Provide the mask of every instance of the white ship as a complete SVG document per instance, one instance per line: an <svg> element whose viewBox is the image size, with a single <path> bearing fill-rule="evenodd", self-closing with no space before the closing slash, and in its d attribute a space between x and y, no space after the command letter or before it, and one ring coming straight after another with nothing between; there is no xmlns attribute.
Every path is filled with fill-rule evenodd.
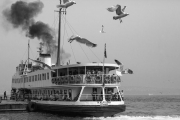
<svg viewBox="0 0 180 120"><path fill-rule="evenodd" d="M55 66L51 64L51 54L42 53L40 52L38 60L33 60L36 64L32 64L30 61L32 60L28 57L27 61L20 63L16 68L16 72L12 78L12 88L11 99L19 100L23 100L28 99L29 103L28 104L27 110L32 112L35 111L48 111L57 112L63 115L74 116L112 116L121 112L125 111L126 108L124 100L121 95L121 87L120 89L121 81L120 75L127 72L120 70L121 66L120 64L101 63L82 63L63 65L60 64L60 39L58 39L58 45L57 62ZM117 74L111 74L111 71L116 71ZM60 9L60 13L63 11ZM29 49L29 43L28 46Z"/></svg>

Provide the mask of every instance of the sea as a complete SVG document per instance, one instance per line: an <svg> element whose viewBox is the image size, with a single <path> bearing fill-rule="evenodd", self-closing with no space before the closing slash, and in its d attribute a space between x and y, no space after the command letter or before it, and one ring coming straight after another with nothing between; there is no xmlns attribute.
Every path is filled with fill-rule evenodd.
<svg viewBox="0 0 180 120"><path fill-rule="evenodd" d="M127 95L123 97L125 97L126 111L119 114L117 114L113 117L74 117L62 116L59 114L48 113L36 112L32 112L30 113L25 111L23 112L12 112L0 113L0 120L180 120L180 95Z"/></svg>

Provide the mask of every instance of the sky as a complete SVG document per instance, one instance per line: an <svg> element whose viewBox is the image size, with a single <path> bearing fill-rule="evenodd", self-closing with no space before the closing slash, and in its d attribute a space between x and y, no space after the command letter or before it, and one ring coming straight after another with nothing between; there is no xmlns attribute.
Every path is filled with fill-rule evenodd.
<svg viewBox="0 0 180 120"><path fill-rule="evenodd" d="M180 95L180 73L179 75L180 67L180 40L179 42L180 34L179 35L180 27L180 1L178 0L75 0L77 3L67 9L67 14L62 16L61 41L61 46L69 56L66 60L70 60L72 64L78 61L83 63L88 62L102 62L104 53L104 44L106 43L107 56L106 63L115 63L114 58L120 61L124 64L124 68L129 68L133 70L134 74L127 74L122 76L122 87L124 90L124 94L146 94L150 93L155 94L175 94ZM1 53L0 64L1 68L0 73L1 78L0 89L0 94L5 91L10 91L12 76L14 75L16 66L23 60L27 60L27 48L28 40L30 40L30 57L35 60L39 54L37 53L40 40L36 38L32 39L26 37L24 32L19 28L13 28L11 24L7 22L2 14L3 10L10 7L12 3L14 3L18 0L0 0L0 37L1 35L0 44L0 55ZM42 12L35 17L35 21L41 21L49 25L57 34L58 20L58 14L54 11L59 9L55 6L59 4L59 0L41 0L44 5ZM113 16L116 16L115 12L108 12L106 9L111 6L118 4L122 6L127 6L125 12L131 15L121 19L124 21L121 23L117 20L113 20ZM67 39L75 34L77 34L82 37L86 38L92 42L97 44L97 48L89 48L84 45L80 45L76 42L68 43ZM103 24L105 33L100 33L101 27ZM27 0L28 3L36 0ZM57 39L56 34L53 39ZM54 64L55 60L53 60Z"/></svg>

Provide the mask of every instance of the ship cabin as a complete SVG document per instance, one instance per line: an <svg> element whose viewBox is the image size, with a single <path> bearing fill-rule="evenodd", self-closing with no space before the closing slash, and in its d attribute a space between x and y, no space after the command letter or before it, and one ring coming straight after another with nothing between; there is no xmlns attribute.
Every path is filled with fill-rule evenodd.
<svg viewBox="0 0 180 120"><path fill-rule="evenodd" d="M115 64L111 64L105 63L104 65L101 63L88 63L84 64L78 63L79 64L60 66L56 67L56 66L52 67L52 70L46 69L29 72L27 76L21 75L21 78L13 78L12 84L12 88L17 92L18 90L18 95L16 95L16 99L20 98L24 98L24 96L28 96L28 98L32 100L59 101L114 101L123 101L123 96L122 98L120 90L121 91L119 87L121 82L120 76L116 75L116 72L119 68L119 66Z"/></svg>

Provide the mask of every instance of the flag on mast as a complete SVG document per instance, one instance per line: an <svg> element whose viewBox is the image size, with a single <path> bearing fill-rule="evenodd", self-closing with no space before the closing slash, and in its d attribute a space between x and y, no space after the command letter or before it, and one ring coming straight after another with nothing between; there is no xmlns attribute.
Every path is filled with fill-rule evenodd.
<svg viewBox="0 0 180 120"><path fill-rule="evenodd" d="M107 58L106 47L106 42L105 44L105 48L104 53L104 57Z"/></svg>

